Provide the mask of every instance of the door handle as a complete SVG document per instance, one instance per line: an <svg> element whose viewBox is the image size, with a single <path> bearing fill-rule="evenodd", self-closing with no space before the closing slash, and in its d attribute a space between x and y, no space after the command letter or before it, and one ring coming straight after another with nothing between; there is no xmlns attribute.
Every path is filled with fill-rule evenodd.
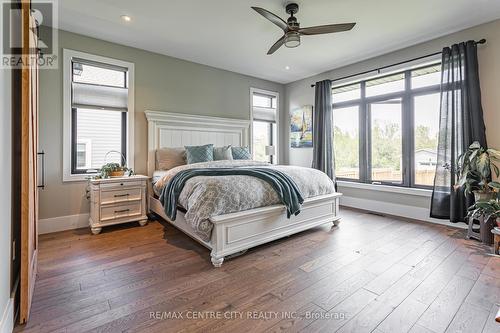
<svg viewBox="0 0 500 333"><path fill-rule="evenodd" d="M43 149L41 152L37 152L37 156L41 156L41 184L36 186L39 188L44 189L45 187L45 153Z"/></svg>
<svg viewBox="0 0 500 333"><path fill-rule="evenodd" d="M123 210L115 210L114 213L118 213L127 212L131 210L129 209L125 209Z"/></svg>

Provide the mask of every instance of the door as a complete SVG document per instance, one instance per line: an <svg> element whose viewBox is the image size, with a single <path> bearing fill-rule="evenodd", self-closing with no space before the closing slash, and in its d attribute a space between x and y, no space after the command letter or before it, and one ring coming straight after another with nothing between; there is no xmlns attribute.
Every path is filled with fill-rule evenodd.
<svg viewBox="0 0 500 333"><path fill-rule="evenodd" d="M21 266L20 271L21 275L20 294L20 323L24 323L28 320L36 277L38 245L37 227L38 219L37 157L38 143L38 71L37 62L38 58L37 43L37 32L35 20L30 14L30 3L22 1L22 19L23 57L21 97L21 199Z"/></svg>

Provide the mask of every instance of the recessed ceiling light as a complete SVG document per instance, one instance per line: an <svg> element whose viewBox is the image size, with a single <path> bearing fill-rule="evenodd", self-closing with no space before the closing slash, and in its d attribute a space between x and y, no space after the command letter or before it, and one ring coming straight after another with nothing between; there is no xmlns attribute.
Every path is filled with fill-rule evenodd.
<svg viewBox="0 0 500 333"><path fill-rule="evenodd" d="M285 66L286 71L287 70L290 70L290 66Z"/></svg>
<svg viewBox="0 0 500 333"><path fill-rule="evenodd" d="M121 15L122 20L126 22L130 22L132 20L130 16L126 15Z"/></svg>

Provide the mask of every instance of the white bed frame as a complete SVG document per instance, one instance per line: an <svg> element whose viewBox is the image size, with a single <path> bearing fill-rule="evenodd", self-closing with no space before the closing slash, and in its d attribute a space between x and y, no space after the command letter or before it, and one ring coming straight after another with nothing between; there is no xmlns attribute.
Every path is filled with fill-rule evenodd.
<svg viewBox="0 0 500 333"><path fill-rule="evenodd" d="M200 238L186 221L182 212L178 211L176 221L170 221L165 214L161 202L152 195L151 185L149 188L149 198L148 202L149 210L158 215L206 247L211 250L211 262L216 267L221 267L225 257L253 247L327 223L332 223L336 226L339 222L338 212L340 192L306 199L302 207L301 213L288 219L284 205L276 205L212 217L210 221L214 224L211 240L207 242ZM186 145L213 144L217 146L229 145L238 146L248 146L250 122L245 120L238 120L226 118L211 117L152 111L145 111L148 124L148 175L152 176L155 169L155 153L157 149L165 147L181 147Z"/></svg>

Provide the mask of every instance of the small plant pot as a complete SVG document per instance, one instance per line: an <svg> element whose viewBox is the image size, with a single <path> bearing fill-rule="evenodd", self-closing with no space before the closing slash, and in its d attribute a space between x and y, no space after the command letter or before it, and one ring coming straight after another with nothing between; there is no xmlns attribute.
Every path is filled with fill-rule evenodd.
<svg viewBox="0 0 500 333"><path fill-rule="evenodd" d="M494 192L484 192L474 191L474 197L476 202L479 201L488 201L494 198Z"/></svg>
<svg viewBox="0 0 500 333"><path fill-rule="evenodd" d="M125 171L121 170L119 171L113 171L109 173L109 176L112 177L123 177L125 173Z"/></svg>

